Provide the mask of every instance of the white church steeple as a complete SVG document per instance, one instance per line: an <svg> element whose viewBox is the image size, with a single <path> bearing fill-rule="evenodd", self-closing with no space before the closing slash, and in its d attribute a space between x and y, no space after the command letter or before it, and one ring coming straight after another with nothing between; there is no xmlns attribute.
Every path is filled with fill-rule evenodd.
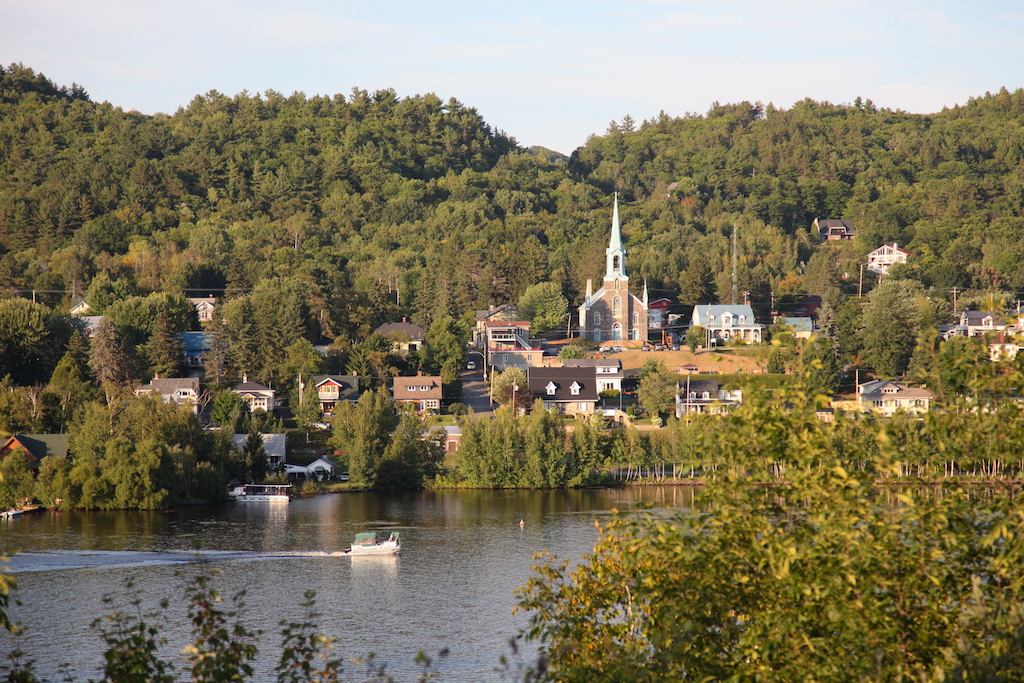
<svg viewBox="0 0 1024 683"><path fill-rule="evenodd" d="M625 267L625 259L626 253L622 243L616 192L614 200L611 235L608 248L606 250L606 269L605 280L622 279L628 279Z"/></svg>

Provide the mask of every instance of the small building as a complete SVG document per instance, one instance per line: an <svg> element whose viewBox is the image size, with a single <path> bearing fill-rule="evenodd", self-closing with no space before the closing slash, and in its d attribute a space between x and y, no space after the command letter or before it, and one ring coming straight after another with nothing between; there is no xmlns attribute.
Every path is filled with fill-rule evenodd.
<svg viewBox="0 0 1024 683"><path fill-rule="evenodd" d="M866 267L868 271L883 276L887 273L890 267L896 264L905 263L910 255L910 253L900 248L895 243L892 245L884 245L873 251L868 254Z"/></svg>
<svg viewBox="0 0 1024 683"><path fill-rule="evenodd" d="M742 390L722 390L717 380L709 379L693 379L687 378L677 382L676 401L676 417L680 419L689 416L704 414L723 414L729 412L742 402Z"/></svg>
<svg viewBox="0 0 1024 683"><path fill-rule="evenodd" d="M189 378L154 378L149 384L143 385L135 389L135 395L140 396L148 394L154 394L160 397L162 403L172 403L190 408L197 415L199 411L199 379L195 377Z"/></svg>
<svg viewBox="0 0 1024 683"><path fill-rule="evenodd" d="M13 452L20 449L27 453L30 469L37 470L43 458L50 457L66 458L68 454L68 439L66 434L19 434L9 437L0 448L0 462Z"/></svg>
<svg viewBox="0 0 1024 683"><path fill-rule="evenodd" d="M380 325L374 332L383 335L392 342L392 352L397 353L408 353L417 350L423 346L425 333L423 328L410 322L404 317L401 322L391 322Z"/></svg>
<svg viewBox="0 0 1024 683"><path fill-rule="evenodd" d="M444 429L445 437L444 449L446 453L453 453L457 452L461 443L462 433L461 428L457 425L446 425L442 428Z"/></svg>
<svg viewBox="0 0 1024 683"><path fill-rule="evenodd" d="M748 344L761 343L764 325L756 323L752 308L749 304L735 305L723 304L719 305L702 304L694 306L693 310L692 325L704 327L710 345L717 340L727 341L738 338Z"/></svg>
<svg viewBox="0 0 1024 683"><path fill-rule="evenodd" d="M232 391L240 395L247 405L250 411L253 412L260 410L271 413L276 406L275 390L259 383L248 380L247 375L244 375L242 383L232 388Z"/></svg>
<svg viewBox="0 0 1024 683"><path fill-rule="evenodd" d="M91 311L91 307L85 299L80 297L75 297L70 300L69 305L69 311L70 315L78 317L85 316Z"/></svg>
<svg viewBox="0 0 1024 683"><path fill-rule="evenodd" d="M440 409L443 399L443 384L440 376L423 376L421 371L414 377L394 377L393 382L393 400L400 405L412 405L417 412L435 411Z"/></svg>
<svg viewBox="0 0 1024 683"><path fill-rule="evenodd" d="M852 241L855 236L855 229L852 221L845 219L823 219L815 218L812 224L812 234L817 234L819 241Z"/></svg>
<svg viewBox="0 0 1024 683"><path fill-rule="evenodd" d="M197 312L198 320L202 323L212 321L214 311L216 304L216 300L211 294L208 298L189 298L190 303L193 305Z"/></svg>
<svg viewBox="0 0 1024 683"><path fill-rule="evenodd" d="M566 367L558 368L536 367L530 369L528 375L528 389L534 399L541 399L545 408L553 410L565 415L589 416L595 412L599 394L596 369L592 367Z"/></svg>
<svg viewBox="0 0 1024 683"><path fill-rule="evenodd" d="M903 410L912 414L920 414L926 412L930 409L930 402L934 397L933 393L925 389L910 388L896 382L883 380L876 380L859 384L857 388L857 401L859 409L864 412L876 412L890 416L898 410Z"/></svg>

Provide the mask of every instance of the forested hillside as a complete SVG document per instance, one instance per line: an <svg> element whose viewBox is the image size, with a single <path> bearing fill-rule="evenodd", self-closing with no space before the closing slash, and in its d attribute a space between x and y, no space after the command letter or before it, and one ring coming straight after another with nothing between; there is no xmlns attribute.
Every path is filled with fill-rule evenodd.
<svg viewBox="0 0 1024 683"><path fill-rule="evenodd" d="M692 303L731 296L730 233L738 231L739 285L755 304L785 306L797 293L822 293L843 280L852 293L864 254L885 242L896 242L914 255L900 274L928 287L1011 293L1024 288L1024 128L1024 91L1003 91L927 117L877 108L869 101L840 106L804 100L786 110L747 103L711 106L706 115L668 116L637 124L627 117L574 152L569 162L519 148L514 138L491 128L471 106L429 95L402 97L390 90L323 97L275 93L203 94L170 116L146 116L91 102L83 86L60 87L21 64L0 71L0 287L38 290L36 299L59 313L71 296L86 296L96 315L115 305L138 311L141 299L226 293L236 325L262 325L261 341L277 353L301 337L361 341L379 323L407 315L420 324L517 299L533 283L554 281L573 305L581 299L586 279L603 273L612 191L619 191L631 277L648 282L653 294ZM854 244L819 246L808 230L813 218L852 218L858 227ZM143 344L152 332L154 315L138 314L134 328L123 314L118 326ZM51 369L62 353L49 352Z"/></svg>

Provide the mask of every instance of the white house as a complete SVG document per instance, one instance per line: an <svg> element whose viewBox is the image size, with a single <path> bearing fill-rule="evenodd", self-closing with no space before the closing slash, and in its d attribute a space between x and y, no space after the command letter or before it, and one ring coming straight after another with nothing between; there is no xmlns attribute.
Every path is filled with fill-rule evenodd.
<svg viewBox="0 0 1024 683"><path fill-rule="evenodd" d="M196 310L200 322L208 322L212 320L216 302L212 295L206 298L189 298L189 300Z"/></svg>
<svg viewBox="0 0 1024 683"><path fill-rule="evenodd" d="M284 467L286 456L286 434L277 434L261 433L264 450L267 455L269 467L274 470ZM234 434L232 437L232 446L239 449L244 449L248 442L248 434Z"/></svg>
<svg viewBox="0 0 1024 683"><path fill-rule="evenodd" d="M876 380L859 384L857 388L858 407L865 412L877 412L890 416L900 409L913 414L918 414L926 412L930 409L930 402L934 397L933 393L925 389L910 388L895 382L883 380Z"/></svg>
<svg viewBox="0 0 1024 683"><path fill-rule="evenodd" d="M678 381L676 396L676 417L680 419L688 415L705 414L722 414L730 411L742 402L742 390L723 390L715 379L692 379L688 378Z"/></svg>
<svg viewBox="0 0 1024 683"><path fill-rule="evenodd" d="M891 266L900 263L906 263L910 253L900 248L895 243L892 245L884 245L873 251L867 255L867 262L866 266L868 271L881 275L885 275Z"/></svg>
<svg viewBox="0 0 1024 683"><path fill-rule="evenodd" d="M562 367L567 368L575 367L584 368L594 368L598 392L609 391L621 391L624 375L621 362L618 358L588 358L586 359L562 359Z"/></svg>
<svg viewBox="0 0 1024 683"><path fill-rule="evenodd" d="M723 340L740 339L749 344L761 342L764 326L756 322L750 304L722 305L701 304L694 307L692 318L692 325L701 327L705 329L709 342L713 340Z"/></svg>
<svg viewBox="0 0 1024 683"><path fill-rule="evenodd" d="M247 405L250 411L262 410L266 412L272 412L276 405L275 400L275 390L259 383L248 380L247 375L244 375L242 383L232 388L232 391L240 395Z"/></svg>

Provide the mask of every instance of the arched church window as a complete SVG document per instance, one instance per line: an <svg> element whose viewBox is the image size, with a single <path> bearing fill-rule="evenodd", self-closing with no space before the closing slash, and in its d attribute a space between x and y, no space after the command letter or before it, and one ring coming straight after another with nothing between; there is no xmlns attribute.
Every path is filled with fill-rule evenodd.
<svg viewBox="0 0 1024 683"><path fill-rule="evenodd" d="M620 268L620 258L618 255L614 255L616 256L613 256L613 270L618 271Z"/></svg>
<svg viewBox="0 0 1024 683"><path fill-rule="evenodd" d="M615 296L612 303L613 313L613 317L621 317L622 302L621 297Z"/></svg>
<svg viewBox="0 0 1024 683"><path fill-rule="evenodd" d="M600 328L601 324L601 313L599 312L595 312L594 315L594 327L596 328Z"/></svg>

